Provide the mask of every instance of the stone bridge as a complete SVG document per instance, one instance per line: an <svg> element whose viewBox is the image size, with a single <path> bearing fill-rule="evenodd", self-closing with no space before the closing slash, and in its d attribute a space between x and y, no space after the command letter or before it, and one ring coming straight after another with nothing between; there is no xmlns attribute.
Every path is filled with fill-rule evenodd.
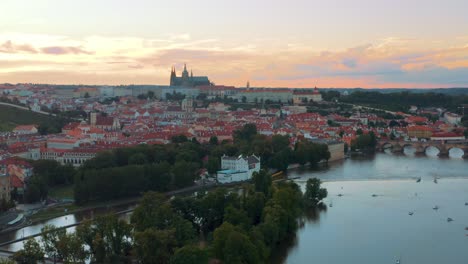
<svg viewBox="0 0 468 264"><path fill-rule="evenodd" d="M393 153L403 152L405 147L410 146L414 148L416 154L424 154L427 148L432 147L436 147L439 151L439 156L448 156L450 149L457 148L461 149L464 153L463 158L468 158L468 140L460 141L447 142L441 141L425 141L427 142L415 141L387 140L379 140L376 147L378 151L383 151L386 149L391 149Z"/></svg>

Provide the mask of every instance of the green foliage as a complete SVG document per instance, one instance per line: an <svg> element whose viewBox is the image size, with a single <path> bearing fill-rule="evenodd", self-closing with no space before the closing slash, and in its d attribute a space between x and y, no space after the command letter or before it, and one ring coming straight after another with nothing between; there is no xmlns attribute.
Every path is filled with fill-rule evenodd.
<svg viewBox="0 0 468 264"><path fill-rule="evenodd" d="M258 253L254 245L246 235L239 229L228 223L225 223L214 231L213 247L213 251L215 256L220 259L227 263L259 263L260 261Z"/></svg>
<svg viewBox="0 0 468 264"><path fill-rule="evenodd" d="M351 142L352 148L357 149L363 149L370 150L374 150L377 143L377 140L375 135L373 131L372 131L367 134L363 134L359 135L356 139Z"/></svg>
<svg viewBox="0 0 468 264"><path fill-rule="evenodd" d="M183 135L176 135L171 138L171 142L174 143L181 143L188 142L188 140L187 136Z"/></svg>
<svg viewBox="0 0 468 264"><path fill-rule="evenodd" d="M392 111L406 111L413 105L420 107L442 107L447 108L451 111L454 112L458 111L457 107L463 104L468 104L468 95L450 95L438 93L418 93L404 92L386 93L362 91L356 91L347 96L342 96L339 101L344 102L372 106Z"/></svg>
<svg viewBox="0 0 468 264"><path fill-rule="evenodd" d="M25 241L23 248L24 249L22 249L14 253L13 258L16 262L23 264L35 264L44 260L44 252L39 244L35 239L31 238Z"/></svg>
<svg viewBox="0 0 468 264"><path fill-rule="evenodd" d="M34 124L39 126L38 130L41 134L56 133L61 132L61 127L71 120L65 118L59 117L55 117L37 113L32 111L20 109L13 107L4 105L0 105L0 131L11 131L15 126L20 125L27 125Z"/></svg>
<svg viewBox="0 0 468 264"><path fill-rule="evenodd" d="M166 100L171 101L183 101L181 100L185 99L185 94L184 94L177 92L174 91L173 93L166 93Z"/></svg>
<svg viewBox="0 0 468 264"><path fill-rule="evenodd" d="M315 207L319 202L325 198L326 198L328 193L326 189L322 188L321 187L321 182L320 180L316 178L312 178L307 181L306 186L306 190L304 194L304 202L305 206L310 207Z"/></svg>
<svg viewBox="0 0 468 264"><path fill-rule="evenodd" d="M41 200L41 194L39 189L35 184L31 184L33 185L28 186L24 194L24 199L26 203L33 203L37 202Z"/></svg>
<svg viewBox="0 0 468 264"><path fill-rule="evenodd" d="M208 159L206 166L208 173L213 174L217 172L220 168L220 164L221 162L219 158L210 156Z"/></svg>
<svg viewBox="0 0 468 264"><path fill-rule="evenodd" d="M318 180L309 180L304 196L296 183L290 182L272 183L271 176L263 170L255 174L253 185L245 184L241 190L229 191L224 188L218 188L206 193L200 193L195 196L179 197L168 200L163 194L151 192L146 193L132 215L130 224L113 216L102 217L92 221L86 221L78 227L75 234L67 234L63 228L59 230L48 226L43 229L43 251L49 256L55 257L66 263L80 263L87 257L94 263L129 263L132 259L140 263L208 263L208 251L214 257L226 263L268 263L269 255L283 239L295 232L298 227L298 219L303 214L304 204L309 206L326 197L326 190L322 189ZM135 174L136 169L150 164L135 166L126 166L122 168L132 168ZM201 239L200 247L196 246L198 233ZM95 170L100 173L114 168ZM171 166L166 162L161 162L166 166Z"/></svg>
<svg viewBox="0 0 468 264"><path fill-rule="evenodd" d="M330 153L327 145L313 143L309 141L304 140L296 143L294 155L294 160L298 163L302 165L309 163L311 167L315 167L319 161L324 160L328 161L330 157Z"/></svg>
<svg viewBox="0 0 468 264"><path fill-rule="evenodd" d="M147 163L146 155L142 153L136 153L129 157L128 163L132 165L143 165L143 164Z"/></svg>
<svg viewBox="0 0 468 264"><path fill-rule="evenodd" d="M251 224L251 220L247 214L246 210L236 208L232 206L229 206L225 208L224 215L224 222L227 222L232 224L232 225L241 227L243 230L247 230L250 228Z"/></svg>
<svg viewBox="0 0 468 264"><path fill-rule="evenodd" d="M130 251L131 245L130 239L132 235L132 227L124 220L119 219L114 215L107 215L98 218L93 222L88 221L77 227L76 233L81 242L89 247L89 253L92 260L98 263L123 263Z"/></svg>
<svg viewBox="0 0 468 264"><path fill-rule="evenodd" d="M45 226L42 230L42 239L44 252L49 256L56 259L61 259L65 263L83 263L87 257L87 253L82 242L79 237L76 233L72 233L68 234L65 229L57 229L53 226Z"/></svg>
<svg viewBox="0 0 468 264"><path fill-rule="evenodd" d="M210 145L217 145L219 144L218 139L216 136L211 136L209 142Z"/></svg>
<svg viewBox="0 0 468 264"><path fill-rule="evenodd" d="M156 193L148 192L144 197L141 203L135 210L131 219L132 223L137 231L143 231L149 228L154 228L160 230L170 229L174 231L174 236L178 245L184 244L192 240L195 236L195 232L191 223L174 212L170 203L166 202L163 195Z"/></svg>
<svg viewBox="0 0 468 264"><path fill-rule="evenodd" d="M235 141L245 141L250 142L252 141L254 136L257 134L257 130L255 125L253 124L247 124L243 126L242 129L234 131L234 136L233 134L234 140Z"/></svg>
<svg viewBox="0 0 468 264"><path fill-rule="evenodd" d="M169 263L170 259L173 254L176 247L175 230L158 230L153 228L149 228L141 232L135 232L135 249L136 255L141 262L145 264L164 264Z"/></svg>
<svg viewBox="0 0 468 264"><path fill-rule="evenodd" d="M260 192L264 194L266 198L271 196L271 186L272 180L271 175L264 170L261 170L261 171L253 173L252 178L256 192Z"/></svg>
<svg viewBox="0 0 468 264"><path fill-rule="evenodd" d="M197 175L198 168L198 164L197 164L193 162L188 162L183 160L181 161L177 161L172 168L172 172L174 176L174 185L179 188L180 188L191 185L194 181Z"/></svg>
<svg viewBox="0 0 468 264"><path fill-rule="evenodd" d="M188 245L176 250L174 255L171 259L170 263L173 264L207 264L209 259L207 250L202 249L193 245Z"/></svg>

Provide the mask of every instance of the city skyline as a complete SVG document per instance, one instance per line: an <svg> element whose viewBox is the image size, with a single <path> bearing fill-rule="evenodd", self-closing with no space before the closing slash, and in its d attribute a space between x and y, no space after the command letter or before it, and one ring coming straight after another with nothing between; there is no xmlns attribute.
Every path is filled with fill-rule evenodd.
<svg viewBox="0 0 468 264"><path fill-rule="evenodd" d="M83 84L168 84L171 67L175 66L179 75L185 62L196 75L206 75L217 84L244 86L248 80L253 87L315 87L413 88L468 87L468 34L463 26L468 24L464 11L468 9L467 1L379 1L361 0L350 3L342 1L265 1L240 1L225 3L219 1L175 2L135 1L90 1L70 2L53 0L39 1L15 1L7 0L0 3L3 14L0 18L0 82L20 83Z"/></svg>

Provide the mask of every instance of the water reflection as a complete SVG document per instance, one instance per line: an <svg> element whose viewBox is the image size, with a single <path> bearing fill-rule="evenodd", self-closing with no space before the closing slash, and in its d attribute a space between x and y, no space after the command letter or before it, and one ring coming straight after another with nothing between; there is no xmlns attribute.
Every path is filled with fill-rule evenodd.
<svg viewBox="0 0 468 264"><path fill-rule="evenodd" d="M28 236L40 233L42 228L46 225L52 225L58 227L66 226L74 224L83 221L83 220L92 218L98 215L126 210L135 207L131 203L130 205L126 205L114 207L103 207L67 215L40 222L20 229L13 232L5 233L0 236L0 243L1 243L18 239ZM15 251L20 250L23 246L23 242L18 242L1 248L10 251ZM118 216L125 219L129 219L129 213ZM76 227L71 227L66 230L73 233Z"/></svg>
<svg viewBox="0 0 468 264"><path fill-rule="evenodd" d="M440 153L439 149L433 146L430 146L426 148L425 152L427 156L432 157L438 157L439 152Z"/></svg>
<svg viewBox="0 0 468 264"><path fill-rule="evenodd" d="M303 186L308 178L317 177L325 181L324 186L328 189L329 195L325 201L326 204L333 203L333 207L328 207L326 211L311 214L311 221L304 221L303 227L299 229L291 245L280 247L283 251L275 253L274 263L361 263L365 264L386 263L395 263L396 256L401 256L405 263L414 263L437 264L442 263L465 264L468 259L468 241L465 229L468 217L468 196L467 161L463 159L413 156L389 154L378 154L373 157L347 160L316 171L294 171L289 173L290 177L301 177L295 180ZM454 222L447 222L447 218L453 218ZM415 180L419 178L423 179L418 184ZM436 185L434 177L439 178ZM409 212L414 212L410 217Z"/></svg>
<svg viewBox="0 0 468 264"><path fill-rule="evenodd" d="M453 148L449 150L449 157L454 158L462 159L464 155L464 151L462 149L458 148Z"/></svg>
<svg viewBox="0 0 468 264"><path fill-rule="evenodd" d="M285 240L280 243L272 254L271 253L270 262L273 264L277 264L284 263L288 256L287 252L290 252L296 248L298 244L298 238L296 233L287 236ZM298 230L304 229L308 223L313 223L318 224L320 219L321 214L326 213L328 207L324 203L320 203L316 208L311 208L305 211L304 215L299 221L299 225Z"/></svg>

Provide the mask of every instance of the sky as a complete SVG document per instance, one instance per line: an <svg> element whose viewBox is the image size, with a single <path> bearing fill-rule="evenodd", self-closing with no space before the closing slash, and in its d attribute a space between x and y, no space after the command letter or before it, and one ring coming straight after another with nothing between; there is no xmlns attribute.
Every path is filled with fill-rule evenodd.
<svg viewBox="0 0 468 264"><path fill-rule="evenodd" d="M184 64L196 75L207 75L214 84L245 86L248 80L253 87L312 87L413 88L468 87L468 0L287 0L240 0L232 1L210 0L165 0L0 0L0 83L103 84L168 84L171 67L175 66L180 74Z"/></svg>

